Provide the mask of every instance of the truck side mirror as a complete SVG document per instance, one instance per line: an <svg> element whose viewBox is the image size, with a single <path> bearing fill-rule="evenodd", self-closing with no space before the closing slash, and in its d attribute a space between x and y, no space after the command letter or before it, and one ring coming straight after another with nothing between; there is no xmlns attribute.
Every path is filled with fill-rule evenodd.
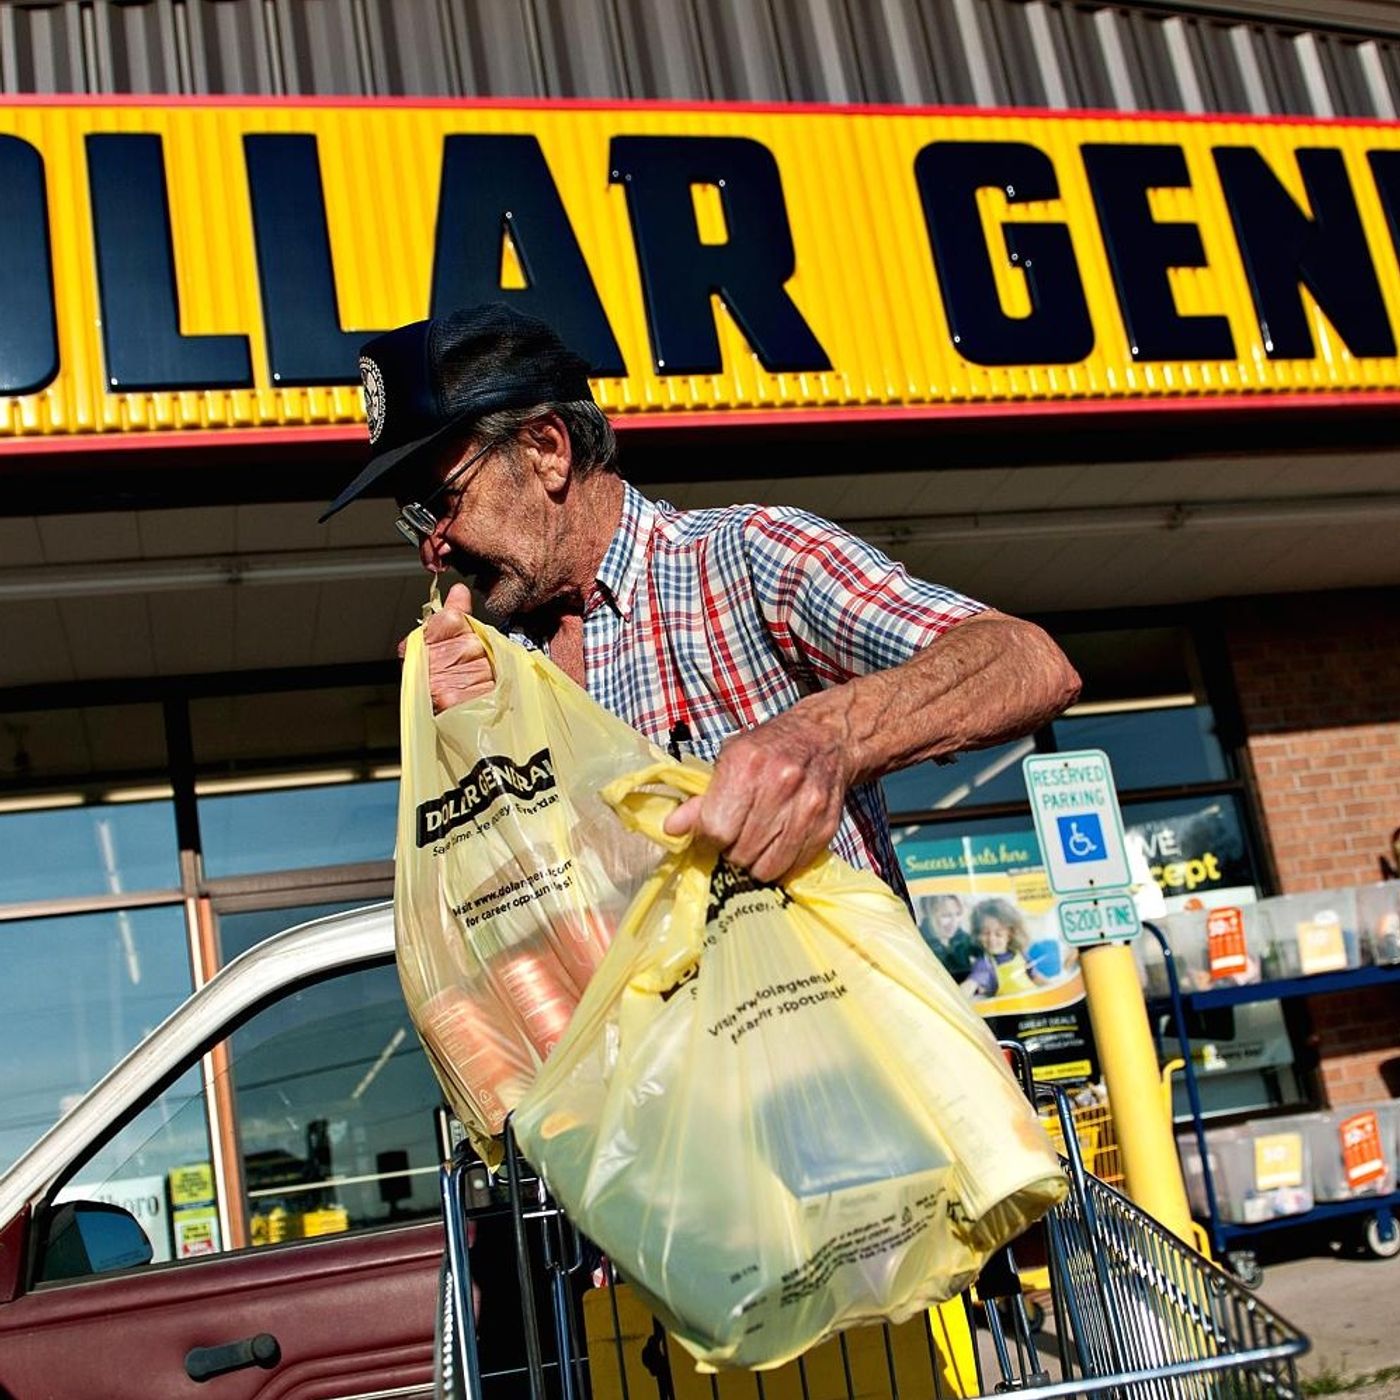
<svg viewBox="0 0 1400 1400"><path fill-rule="evenodd" d="M40 1282L79 1278L149 1264L153 1256L152 1245L141 1226L127 1210L112 1204L88 1201L75 1201L59 1205L48 1213L48 1228L38 1276Z"/></svg>

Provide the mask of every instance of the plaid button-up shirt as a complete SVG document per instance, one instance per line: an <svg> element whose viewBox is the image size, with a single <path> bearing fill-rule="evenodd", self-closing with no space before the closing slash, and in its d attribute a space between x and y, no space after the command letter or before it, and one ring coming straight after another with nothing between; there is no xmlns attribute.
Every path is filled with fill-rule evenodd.
<svg viewBox="0 0 1400 1400"><path fill-rule="evenodd" d="M685 733L684 750L713 761L724 739L783 712L808 694L906 661L958 622L983 610L981 605L951 590L916 580L883 553L817 516L794 508L747 505L685 512L649 499L625 482L622 516L584 609L585 684L591 697L663 748ZM855 866L873 870L903 894L903 880L889 836L887 812L878 782L852 787L831 849ZM539 642L516 630L515 639L533 647Z"/></svg>

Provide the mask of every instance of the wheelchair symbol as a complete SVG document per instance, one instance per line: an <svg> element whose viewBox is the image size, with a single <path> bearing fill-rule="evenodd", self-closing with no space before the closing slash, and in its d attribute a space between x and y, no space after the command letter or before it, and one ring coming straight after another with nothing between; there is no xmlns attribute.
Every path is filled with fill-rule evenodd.
<svg viewBox="0 0 1400 1400"><path fill-rule="evenodd" d="M1105 859L1106 852L1100 819L1096 814L1086 813L1072 817L1061 817L1057 819L1058 831L1066 863L1077 863Z"/></svg>

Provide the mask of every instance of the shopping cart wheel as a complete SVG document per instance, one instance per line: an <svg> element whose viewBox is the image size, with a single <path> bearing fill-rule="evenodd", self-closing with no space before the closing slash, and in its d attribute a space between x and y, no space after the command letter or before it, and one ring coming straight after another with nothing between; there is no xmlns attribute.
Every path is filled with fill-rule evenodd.
<svg viewBox="0 0 1400 1400"><path fill-rule="evenodd" d="M1244 1287L1250 1289L1257 1289L1263 1281L1264 1271L1258 1261L1256 1254L1251 1250L1227 1251L1225 1258L1227 1268Z"/></svg>
<svg viewBox="0 0 1400 1400"><path fill-rule="evenodd" d="M1400 1255L1400 1222L1389 1211L1366 1216L1361 1233L1361 1244L1364 1252L1373 1258L1390 1259Z"/></svg>

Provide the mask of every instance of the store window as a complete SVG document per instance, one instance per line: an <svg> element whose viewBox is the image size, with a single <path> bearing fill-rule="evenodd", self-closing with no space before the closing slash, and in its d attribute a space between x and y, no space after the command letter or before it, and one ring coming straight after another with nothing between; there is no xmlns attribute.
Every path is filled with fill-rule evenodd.
<svg viewBox="0 0 1400 1400"><path fill-rule="evenodd" d="M1214 713L1209 705L1170 698L1125 710L1086 706L1077 713L1057 721L1050 727L1055 748L1065 750L1096 748L1108 754L1118 786L1124 790L1223 780L1231 776L1226 757L1216 735Z"/></svg>
<svg viewBox="0 0 1400 1400"><path fill-rule="evenodd" d="M1021 772L1021 760L1036 750L1034 740L1027 738L1012 743L962 755L948 764L923 763L888 776L883 783L887 804L892 812L915 813L969 808L984 804L1023 801L1026 795Z"/></svg>
<svg viewBox="0 0 1400 1400"><path fill-rule="evenodd" d="M0 1051L13 1068L0 1083L0 1166L8 1165L194 987L192 952L205 932L194 917L197 895L208 894L225 916L223 961L281 927L387 895L397 816L397 686L360 684L187 699L175 693L160 701L10 713L0 718L0 940L16 950L0 997ZM305 903L297 909L248 914L249 890L269 882ZM142 1182L194 1151L173 1142L144 1150L165 1163L138 1162ZM200 1096L181 1106L180 1124L209 1120L219 1105ZM326 867L355 867L355 879L327 872ZM242 902L227 903L228 887L241 885ZM197 1173L185 1182L191 1192L203 1189Z"/></svg>
<svg viewBox="0 0 1400 1400"><path fill-rule="evenodd" d="M0 814L0 903L5 903L179 888L179 862L173 804L167 801L24 809Z"/></svg>
<svg viewBox="0 0 1400 1400"><path fill-rule="evenodd" d="M107 1073L119 1059L178 1006L192 991L182 906L169 906L0 923L0 1065L0 1161L11 1163L60 1117L69 1105Z"/></svg>
<svg viewBox="0 0 1400 1400"><path fill-rule="evenodd" d="M350 781L354 773L344 773L337 782L317 783L314 775L288 775L290 780L315 784L306 786L268 786L265 790L215 793L197 798L205 871L210 878L392 859L397 823L398 782L392 779L364 782Z"/></svg>

